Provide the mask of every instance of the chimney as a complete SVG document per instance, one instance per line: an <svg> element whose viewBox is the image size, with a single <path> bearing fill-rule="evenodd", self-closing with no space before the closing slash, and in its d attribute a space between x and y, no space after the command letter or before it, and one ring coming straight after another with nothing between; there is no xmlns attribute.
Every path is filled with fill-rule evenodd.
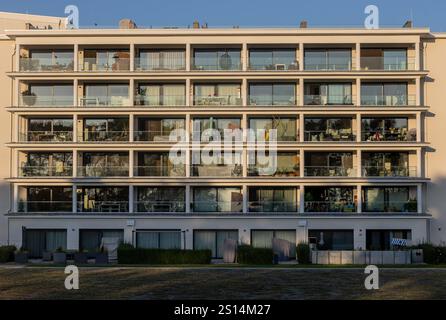
<svg viewBox="0 0 446 320"><path fill-rule="evenodd" d="M307 20L302 20L300 23L300 28L307 28L308 27L308 23Z"/></svg>
<svg viewBox="0 0 446 320"><path fill-rule="evenodd" d="M198 21L196 19L193 23L192 28L195 29L199 29L200 27L200 25Z"/></svg>
<svg viewBox="0 0 446 320"><path fill-rule="evenodd" d="M203 29L207 29L208 27L208 25L206 21L201 27Z"/></svg>
<svg viewBox="0 0 446 320"><path fill-rule="evenodd" d="M119 29L136 29L137 27L136 23L133 20L129 19L121 19L119 22Z"/></svg>
<svg viewBox="0 0 446 320"><path fill-rule="evenodd" d="M412 28L413 26L413 22L410 20L408 20L404 23L403 28Z"/></svg>

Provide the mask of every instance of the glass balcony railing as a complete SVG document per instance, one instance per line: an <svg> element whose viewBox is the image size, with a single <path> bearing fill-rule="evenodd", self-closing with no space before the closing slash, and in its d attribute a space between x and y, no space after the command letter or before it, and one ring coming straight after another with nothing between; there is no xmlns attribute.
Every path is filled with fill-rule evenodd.
<svg viewBox="0 0 446 320"><path fill-rule="evenodd" d="M79 105L81 106L92 107L99 106L97 107L104 106L130 106L133 104L127 96L84 96L79 98Z"/></svg>
<svg viewBox="0 0 446 320"><path fill-rule="evenodd" d="M137 106L168 106L166 107L173 106L185 106L186 104L186 99L185 95L172 95L152 96L140 95L136 95L134 98L134 104Z"/></svg>
<svg viewBox="0 0 446 320"><path fill-rule="evenodd" d="M263 201L250 201L248 204L248 211L252 213L285 213L289 212L296 213L298 212L298 206L297 202L293 201L279 201L265 200Z"/></svg>
<svg viewBox="0 0 446 320"><path fill-rule="evenodd" d="M354 97L350 95L305 95L304 98L304 104L307 105L353 105L355 101Z"/></svg>
<svg viewBox="0 0 446 320"><path fill-rule="evenodd" d="M162 142L162 143L171 141L172 142L178 142L185 139L185 137L172 133L172 139L174 140L170 140L171 138L171 132L169 131L158 131L154 130L156 131L135 131L134 134L134 140L140 142Z"/></svg>
<svg viewBox="0 0 446 320"><path fill-rule="evenodd" d="M252 176L275 177L296 177L300 176L300 172L299 165L280 166L275 168L271 168L263 166L255 165L250 165L248 168L248 176Z"/></svg>
<svg viewBox="0 0 446 320"><path fill-rule="evenodd" d="M249 65L249 70L258 71L298 71L299 69L299 65L297 61L291 62L292 63L286 62L282 62L284 63L279 62L275 63L266 63L264 59L256 59L250 58Z"/></svg>
<svg viewBox="0 0 446 320"><path fill-rule="evenodd" d="M353 167L347 168L342 167L338 166L305 166L304 171L305 172L305 176L320 177L354 177L357 175L356 172L356 168Z"/></svg>
<svg viewBox="0 0 446 320"><path fill-rule="evenodd" d="M19 104L22 108L23 107L42 106L47 107L74 106L74 101L72 96L39 96L30 94L32 95L20 95L20 99Z"/></svg>
<svg viewBox="0 0 446 320"><path fill-rule="evenodd" d="M368 71L368 70L373 71L400 71L415 70L415 58L397 57L392 58L376 57L361 57L361 70Z"/></svg>
<svg viewBox="0 0 446 320"><path fill-rule="evenodd" d="M225 212L232 213L238 213L242 212L243 208L243 201L194 201L191 205L193 212L198 213L200 212L205 213L221 212L221 213Z"/></svg>
<svg viewBox="0 0 446 320"><path fill-rule="evenodd" d="M409 166L411 167L403 166L393 166L389 167L383 166L362 166L362 175L366 177L417 177L417 167Z"/></svg>
<svg viewBox="0 0 446 320"><path fill-rule="evenodd" d="M362 131L362 141L378 142L381 141L407 141L412 142L417 140L416 133L416 129L412 129L408 130L407 128L395 128L395 130L386 130L382 129L366 131Z"/></svg>
<svg viewBox="0 0 446 320"><path fill-rule="evenodd" d="M348 213L357 213L357 208L355 203L350 201L305 201L305 212L316 213L337 213L341 212Z"/></svg>
<svg viewBox="0 0 446 320"><path fill-rule="evenodd" d="M21 133L19 136L19 142L34 142L38 143L43 142L48 143L73 142L73 131L30 131L26 133Z"/></svg>
<svg viewBox="0 0 446 320"><path fill-rule="evenodd" d="M418 209L417 200L397 201L383 201L376 200L372 201L364 201L362 207L362 212L383 213L416 213Z"/></svg>
<svg viewBox="0 0 446 320"><path fill-rule="evenodd" d="M305 71L350 71L355 69L353 64L352 61L329 62L322 63L318 61L315 61L307 58L305 62L304 67Z"/></svg>
<svg viewBox="0 0 446 320"><path fill-rule="evenodd" d="M198 177L238 177L242 176L243 172L243 167L240 163L240 165L191 165L191 175Z"/></svg>
<svg viewBox="0 0 446 320"><path fill-rule="evenodd" d="M237 71L242 70L242 63L239 61L233 61L226 63L222 63L218 60L208 59L204 60L196 61L192 58L191 65L191 69L197 71Z"/></svg>
<svg viewBox="0 0 446 320"><path fill-rule="evenodd" d="M185 165L175 165L173 166L138 166L134 167L134 176L159 177L185 177Z"/></svg>
<svg viewBox="0 0 446 320"><path fill-rule="evenodd" d="M159 200L145 200L143 201L135 201L135 207L136 211L140 213L148 212L152 213L156 212L167 213L172 213L185 212L185 201Z"/></svg>
<svg viewBox="0 0 446 320"><path fill-rule="evenodd" d="M129 132L127 131L88 131L78 137L78 141L87 142L116 142L129 141Z"/></svg>
<svg viewBox="0 0 446 320"><path fill-rule="evenodd" d="M299 140L299 134L297 133L289 133L277 132L276 136L277 142L285 143L288 142L295 142ZM257 139L257 143L262 143L263 141L267 143L271 140L270 138L270 134L269 129L262 129L262 131L254 132L254 137ZM275 130L279 131L279 128ZM257 130L261 130L260 128ZM280 125L277 126L280 127ZM254 142L253 140L252 143Z"/></svg>
<svg viewBox="0 0 446 320"><path fill-rule="evenodd" d="M186 69L185 58L169 59L147 59L135 57L135 61L135 68L134 66L135 71L151 71L156 72L183 71Z"/></svg>
<svg viewBox="0 0 446 320"><path fill-rule="evenodd" d="M313 130L304 132L305 136L305 141L316 142L342 141L355 141L356 137L353 133L351 129L340 129L338 130Z"/></svg>
<svg viewBox="0 0 446 320"><path fill-rule="evenodd" d="M88 72L109 72L130 71L130 58L114 58L112 62L105 60L98 59L94 58L84 58L82 63L79 63L79 71Z"/></svg>
<svg viewBox="0 0 446 320"><path fill-rule="evenodd" d="M240 96L232 95L220 95L216 96L204 95L195 95L194 98L194 105L197 106L220 106L224 105L231 106L241 106L242 104L242 99Z"/></svg>
<svg viewBox="0 0 446 320"><path fill-rule="evenodd" d="M248 97L248 101L249 105L257 106L295 106L299 103L297 97L288 95L273 95L275 96L267 95L251 95L249 96Z"/></svg>
<svg viewBox="0 0 446 320"><path fill-rule="evenodd" d="M73 205L71 200L67 201L25 201L19 200L18 205L18 212L25 212L29 213L38 212L72 212L72 207Z"/></svg>
<svg viewBox="0 0 446 320"><path fill-rule="evenodd" d="M361 95L361 105L366 106L416 106L416 95Z"/></svg>
<svg viewBox="0 0 446 320"><path fill-rule="evenodd" d="M49 166L40 166L24 165L19 168L20 173L20 177L51 177L68 176L72 176L73 172L72 170L72 166L63 165Z"/></svg>
<svg viewBox="0 0 446 320"><path fill-rule="evenodd" d="M28 72L68 72L74 70L74 59L54 59L50 58L46 59L42 58L20 58L19 66L21 71Z"/></svg>
<svg viewBox="0 0 446 320"><path fill-rule="evenodd" d="M119 213L126 213L129 211L128 207L129 201L102 201L92 199L87 201L77 201L77 212L81 213L82 212L110 213L114 212Z"/></svg>
<svg viewBox="0 0 446 320"><path fill-rule="evenodd" d="M129 177L129 168L125 166L78 166L78 176L81 177Z"/></svg>

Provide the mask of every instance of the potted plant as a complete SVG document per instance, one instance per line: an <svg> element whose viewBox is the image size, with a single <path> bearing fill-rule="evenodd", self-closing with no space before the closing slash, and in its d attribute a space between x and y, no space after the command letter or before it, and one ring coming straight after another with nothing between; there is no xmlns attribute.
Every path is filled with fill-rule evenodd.
<svg viewBox="0 0 446 320"><path fill-rule="evenodd" d="M107 264L108 262L108 253L106 249L102 246L98 251L96 254L95 260L95 264Z"/></svg>
<svg viewBox="0 0 446 320"><path fill-rule="evenodd" d="M24 264L28 263L28 251L23 247L22 246L19 250L15 251L15 262L17 263Z"/></svg>
<svg viewBox="0 0 446 320"><path fill-rule="evenodd" d="M67 259L66 254L62 247L60 247L55 250L57 251L53 253L53 260L55 264L65 264Z"/></svg>
<svg viewBox="0 0 446 320"><path fill-rule="evenodd" d="M74 253L74 260L75 264L87 264L88 262L88 252L85 250L81 250L79 251Z"/></svg>
<svg viewBox="0 0 446 320"><path fill-rule="evenodd" d="M22 92L21 93L22 100L25 105L29 106L33 106L36 102L37 98L36 94L32 92L29 89Z"/></svg>

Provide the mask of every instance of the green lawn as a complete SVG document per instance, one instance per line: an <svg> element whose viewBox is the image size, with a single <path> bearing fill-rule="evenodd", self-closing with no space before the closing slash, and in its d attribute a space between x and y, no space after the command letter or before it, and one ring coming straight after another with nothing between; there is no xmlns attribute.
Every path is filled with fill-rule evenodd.
<svg viewBox="0 0 446 320"><path fill-rule="evenodd" d="M64 287L64 268L43 268L39 267L19 268L0 268L0 299L446 299L446 269L439 268L433 269L408 268L380 270L380 290L366 291L363 284L366 276L360 268L341 269L337 268L322 268L304 269L295 267L287 268L278 267L272 268L229 268L214 267L207 268L184 267L180 268L118 267L104 268L88 267L80 268L80 290L67 291Z"/></svg>

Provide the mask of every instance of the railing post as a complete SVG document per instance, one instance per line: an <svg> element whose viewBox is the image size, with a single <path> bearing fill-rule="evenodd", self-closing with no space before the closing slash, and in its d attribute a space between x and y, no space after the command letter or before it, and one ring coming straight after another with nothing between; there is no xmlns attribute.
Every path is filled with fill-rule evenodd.
<svg viewBox="0 0 446 320"><path fill-rule="evenodd" d="M129 151L129 176L130 178L134 177L134 155L135 151L132 149L130 150Z"/></svg>
<svg viewBox="0 0 446 320"><path fill-rule="evenodd" d="M423 201L423 186L422 184L418 184L417 187L417 210L418 214L422 214L423 212L423 206L424 208Z"/></svg>
<svg viewBox="0 0 446 320"><path fill-rule="evenodd" d="M358 185L357 188L357 213L362 213L362 185Z"/></svg>
<svg viewBox="0 0 446 320"><path fill-rule="evenodd" d="M303 42L300 42L299 45L299 70L302 71L304 70L304 46Z"/></svg>
<svg viewBox="0 0 446 320"><path fill-rule="evenodd" d="M243 43L242 46L242 71L247 71L248 69L248 52L247 43Z"/></svg>
<svg viewBox="0 0 446 320"><path fill-rule="evenodd" d="M248 195L248 189L247 185L243 185L242 190L243 212L245 214L249 213L248 212L249 206L248 200L249 202Z"/></svg>
<svg viewBox="0 0 446 320"><path fill-rule="evenodd" d="M74 44L73 49L73 71L75 72L79 71L79 52L78 54L79 49L79 45L78 44Z"/></svg>
<svg viewBox="0 0 446 320"><path fill-rule="evenodd" d="M361 57L361 47L360 43L356 43L356 58L355 65L356 71L359 71L361 69L361 65L360 61Z"/></svg>
<svg viewBox="0 0 446 320"><path fill-rule="evenodd" d="M76 185L72 185L72 213L77 213L77 187Z"/></svg>
<svg viewBox="0 0 446 320"><path fill-rule="evenodd" d="M133 185L129 185L129 194L128 205L129 213L134 213L134 187Z"/></svg>
<svg viewBox="0 0 446 320"><path fill-rule="evenodd" d="M185 213L191 213L191 207L190 205L191 201L191 189L190 184L186 184L185 187Z"/></svg>
<svg viewBox="0 0 446 320"><path fill-rule="evenodd" d="M129 64L130 64L129 68L132 73L134 71L135 59L135 47L134 43L131 43L130 46L130 51L129 49L130 55Z"/></svg>

